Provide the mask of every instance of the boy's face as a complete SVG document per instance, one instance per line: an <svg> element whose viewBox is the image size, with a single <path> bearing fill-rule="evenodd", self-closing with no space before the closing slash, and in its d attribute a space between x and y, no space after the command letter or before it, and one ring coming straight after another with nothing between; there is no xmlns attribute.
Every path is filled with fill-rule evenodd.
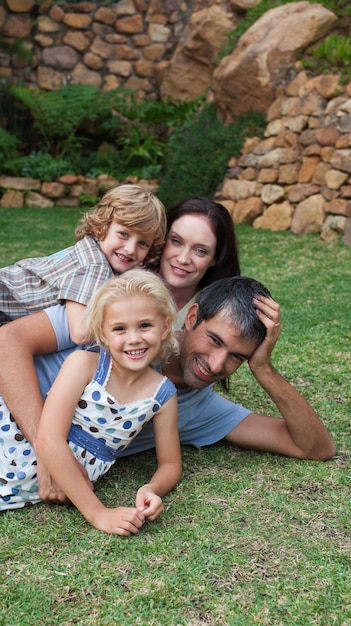
<svg viewBox="0 0 351 626"><path fill-rule="evenodd" d="M181 341L180 356L183 378L186 385L195 388L200 389L220 380L227 378L235 372L245 360L249 359L257 347L257 341L240 338L240 330L233 326L222 311L211 319L202 322L194 328L197 316L197 303L189 309L185 322L185 328Z"/></svg>
<svg viewBox="0 0 351 626"><path fill-rule="evenodd" d="M123 273L128 270L143 264L145 258L151 247L153 242L152 238L140 234L114 221L110 225L104 239L99 241L100 248L115 273Z"/></svg>

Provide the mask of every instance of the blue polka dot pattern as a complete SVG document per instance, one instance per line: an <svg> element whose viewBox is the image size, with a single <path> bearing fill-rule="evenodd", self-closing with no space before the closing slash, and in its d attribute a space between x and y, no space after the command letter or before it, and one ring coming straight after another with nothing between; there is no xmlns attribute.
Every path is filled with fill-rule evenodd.
<svg viewBox="0 0 351 626"><path fill-rule="evenodd" d="M96 481L99 477L106 473L120 453L128 446L130 442L152 418L159 409L175 392L175 388L168 379L162 378L152 397L138 400L122 405L106 391L105 386L109 378L112 365L110 356L102 349L96 377L87 386L76 408L73 420L74 425L85 434L87 444L83 446L67 439L69 446L76 459L85 467L92 482ZM38 493L36 460L34 451L16 424L0 396L0 510L23 507L40 501ZM97 451L102 447L112 454L112 460L106 460L105 456L100 457Z"/></svg>
<svg viewBox="0 0 351 626"><path fill-rule="evenodd" d="M73 420L74 425L86 438L86 444L82 446L68 438L68 444L76 459L85 467L92 483L107 472L116 459L159 409L175 392L175 387L168 379L163 378L152 397L138 400L122 405L106 391L105 386L109 378L112 365L110 356L102 349L96 378L88 384L76 408ZM0 396L0 468L7 468L0 475L0 510L18 508L39 502L36 459L34 451L18 427ZM98 456L101 449L107 450L113 460L106 460L105 455Z"/></svg>

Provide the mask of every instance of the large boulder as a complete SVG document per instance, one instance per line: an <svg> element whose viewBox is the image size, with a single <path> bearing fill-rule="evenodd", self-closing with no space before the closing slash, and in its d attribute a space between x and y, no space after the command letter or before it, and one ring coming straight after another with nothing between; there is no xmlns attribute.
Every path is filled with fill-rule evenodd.
<svg viewBox="0 0 351 626"><path fill-rule="evenodd" d="M217 57L220 51L227 43L227 33L234 29L235 25L233 16L229 15L219 6L215 5L195 12L192 16L183 38L177 47L170 63L165 72L161 90L162 96L165 100L169 98L173 101L188 101L204 94L210 86L213 71L217 65Z"/></svg>
<svg viewBox="0 0 351 626"><path fill-rule="evenodd" d="M326 36L333 28L337 20L336 15L321 5L304 1L283 5L267 11L240 39L233 53L223 59L213 74L212 87L214 98L218 112L223 121L228 122L235 120L239 115L251 110L265 114L275 98L275 90L278 85L291 80L291 74L296 61L296 55L313 43Z"/></svg>

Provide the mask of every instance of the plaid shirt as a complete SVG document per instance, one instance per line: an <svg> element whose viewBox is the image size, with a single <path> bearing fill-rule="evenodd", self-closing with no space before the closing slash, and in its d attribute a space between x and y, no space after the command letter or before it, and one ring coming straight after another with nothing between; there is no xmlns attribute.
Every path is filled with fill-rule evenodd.
<svg viewBox="0 0 351 626"><path fill-rule="evenodd" d="M87 236L74 245L47 257L24 259L11 266L0 269L0 324L59 303L66 300L70 300L86 305L98 287L102 285L114 272L97 244L91 237Z"/></svg>

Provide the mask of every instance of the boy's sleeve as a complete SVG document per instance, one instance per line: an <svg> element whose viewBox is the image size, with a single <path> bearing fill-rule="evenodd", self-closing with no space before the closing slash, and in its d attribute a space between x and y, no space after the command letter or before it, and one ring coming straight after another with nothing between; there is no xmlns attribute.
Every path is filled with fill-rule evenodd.
<svg viewBox="0 0 351 626"><path fill-rule="evenodd" d="M105 283L113 274L112 270L108 264L100 265L95 264L84 267L77 268L73 273L69 273L64 276L61 281L58 294L58 300L63 301L70 300L85 305L87 305L89 301L99 287Z"/></svg>

